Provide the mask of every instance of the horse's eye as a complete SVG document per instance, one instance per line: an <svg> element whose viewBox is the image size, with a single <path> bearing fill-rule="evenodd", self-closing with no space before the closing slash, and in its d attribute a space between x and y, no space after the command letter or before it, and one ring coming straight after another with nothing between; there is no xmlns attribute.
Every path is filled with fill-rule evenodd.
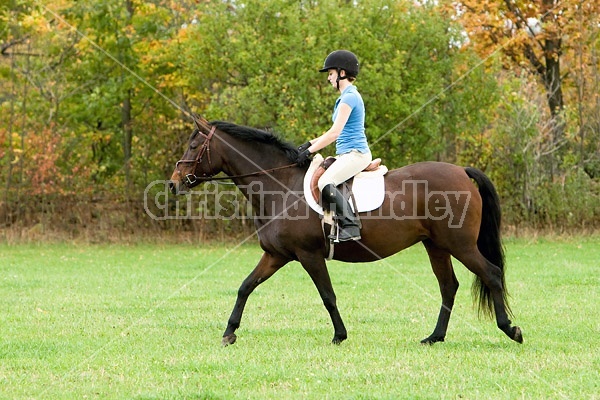
<svg viewBox="0 0 600 400"><path fill-rule="evenodd" d="M192 133L189 140L189 145L190 149L196 149L200 145L200 141L197 139L198 135L198 131L197 129L192 132Z"/></svg>
<svg viewBox="0 0 600 400"><path fill-rule="evenodd" d="M193 139L195 140L191 140L189 145L190 149L194 150L198 148L200 146L200 142L201 141Z"/></svg>

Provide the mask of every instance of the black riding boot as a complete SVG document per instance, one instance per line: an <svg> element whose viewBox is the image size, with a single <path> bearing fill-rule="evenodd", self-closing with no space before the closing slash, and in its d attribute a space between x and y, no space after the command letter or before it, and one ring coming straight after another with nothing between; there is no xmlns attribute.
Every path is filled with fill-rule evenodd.
<svg viewBox="0 0 600 400"><path fill-rule="evenodd" d="M323 207L328 210L335 212L335 219L338 221L339 233L338 237L330 236L330 239L335 239L339 241L359 240L361 238L360 233L360 228L358 219L354 214L347 199L343 195L333 184L327 184L322 191L322 197Z"/></svg>

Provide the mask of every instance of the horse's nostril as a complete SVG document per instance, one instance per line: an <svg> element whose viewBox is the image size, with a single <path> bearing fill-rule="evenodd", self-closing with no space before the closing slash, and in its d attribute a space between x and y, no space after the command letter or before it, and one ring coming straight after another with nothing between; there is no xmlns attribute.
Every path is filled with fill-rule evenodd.
<svg viewBox="0 0 600 400"><path fill-rule="evenodd" d="M170 190L173 194L177 194L177 186L173 181L169 181L168 185Z"/></svg>

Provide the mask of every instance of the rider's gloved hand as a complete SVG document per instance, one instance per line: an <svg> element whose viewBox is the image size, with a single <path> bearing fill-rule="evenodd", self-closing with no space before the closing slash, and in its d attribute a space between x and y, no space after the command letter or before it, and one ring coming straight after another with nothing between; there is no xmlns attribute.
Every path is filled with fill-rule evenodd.
<svg viewBox="0 0 600 400"><path fill-rule="evenodd" d="M302 151L299 153L296 161L298 165L301 165L308 161L311 158L312 154L307 148L306 150Z"/></svg>

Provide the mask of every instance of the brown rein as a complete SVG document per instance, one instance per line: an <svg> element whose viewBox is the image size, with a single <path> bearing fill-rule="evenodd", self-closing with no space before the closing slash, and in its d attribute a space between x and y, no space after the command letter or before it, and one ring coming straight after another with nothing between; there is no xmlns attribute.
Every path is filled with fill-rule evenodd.
<svg viewBox="0 0 600 400"><path fill-rule="evenodd" d="M286 165L272 168L263 170L256 171L251 173L236 175L221 177L198 177L199 179L208 180L206 181L213 180L224 180L247 177L264 175L273 172L284 169L290 168L299 165L296 163Z"/></svg>

